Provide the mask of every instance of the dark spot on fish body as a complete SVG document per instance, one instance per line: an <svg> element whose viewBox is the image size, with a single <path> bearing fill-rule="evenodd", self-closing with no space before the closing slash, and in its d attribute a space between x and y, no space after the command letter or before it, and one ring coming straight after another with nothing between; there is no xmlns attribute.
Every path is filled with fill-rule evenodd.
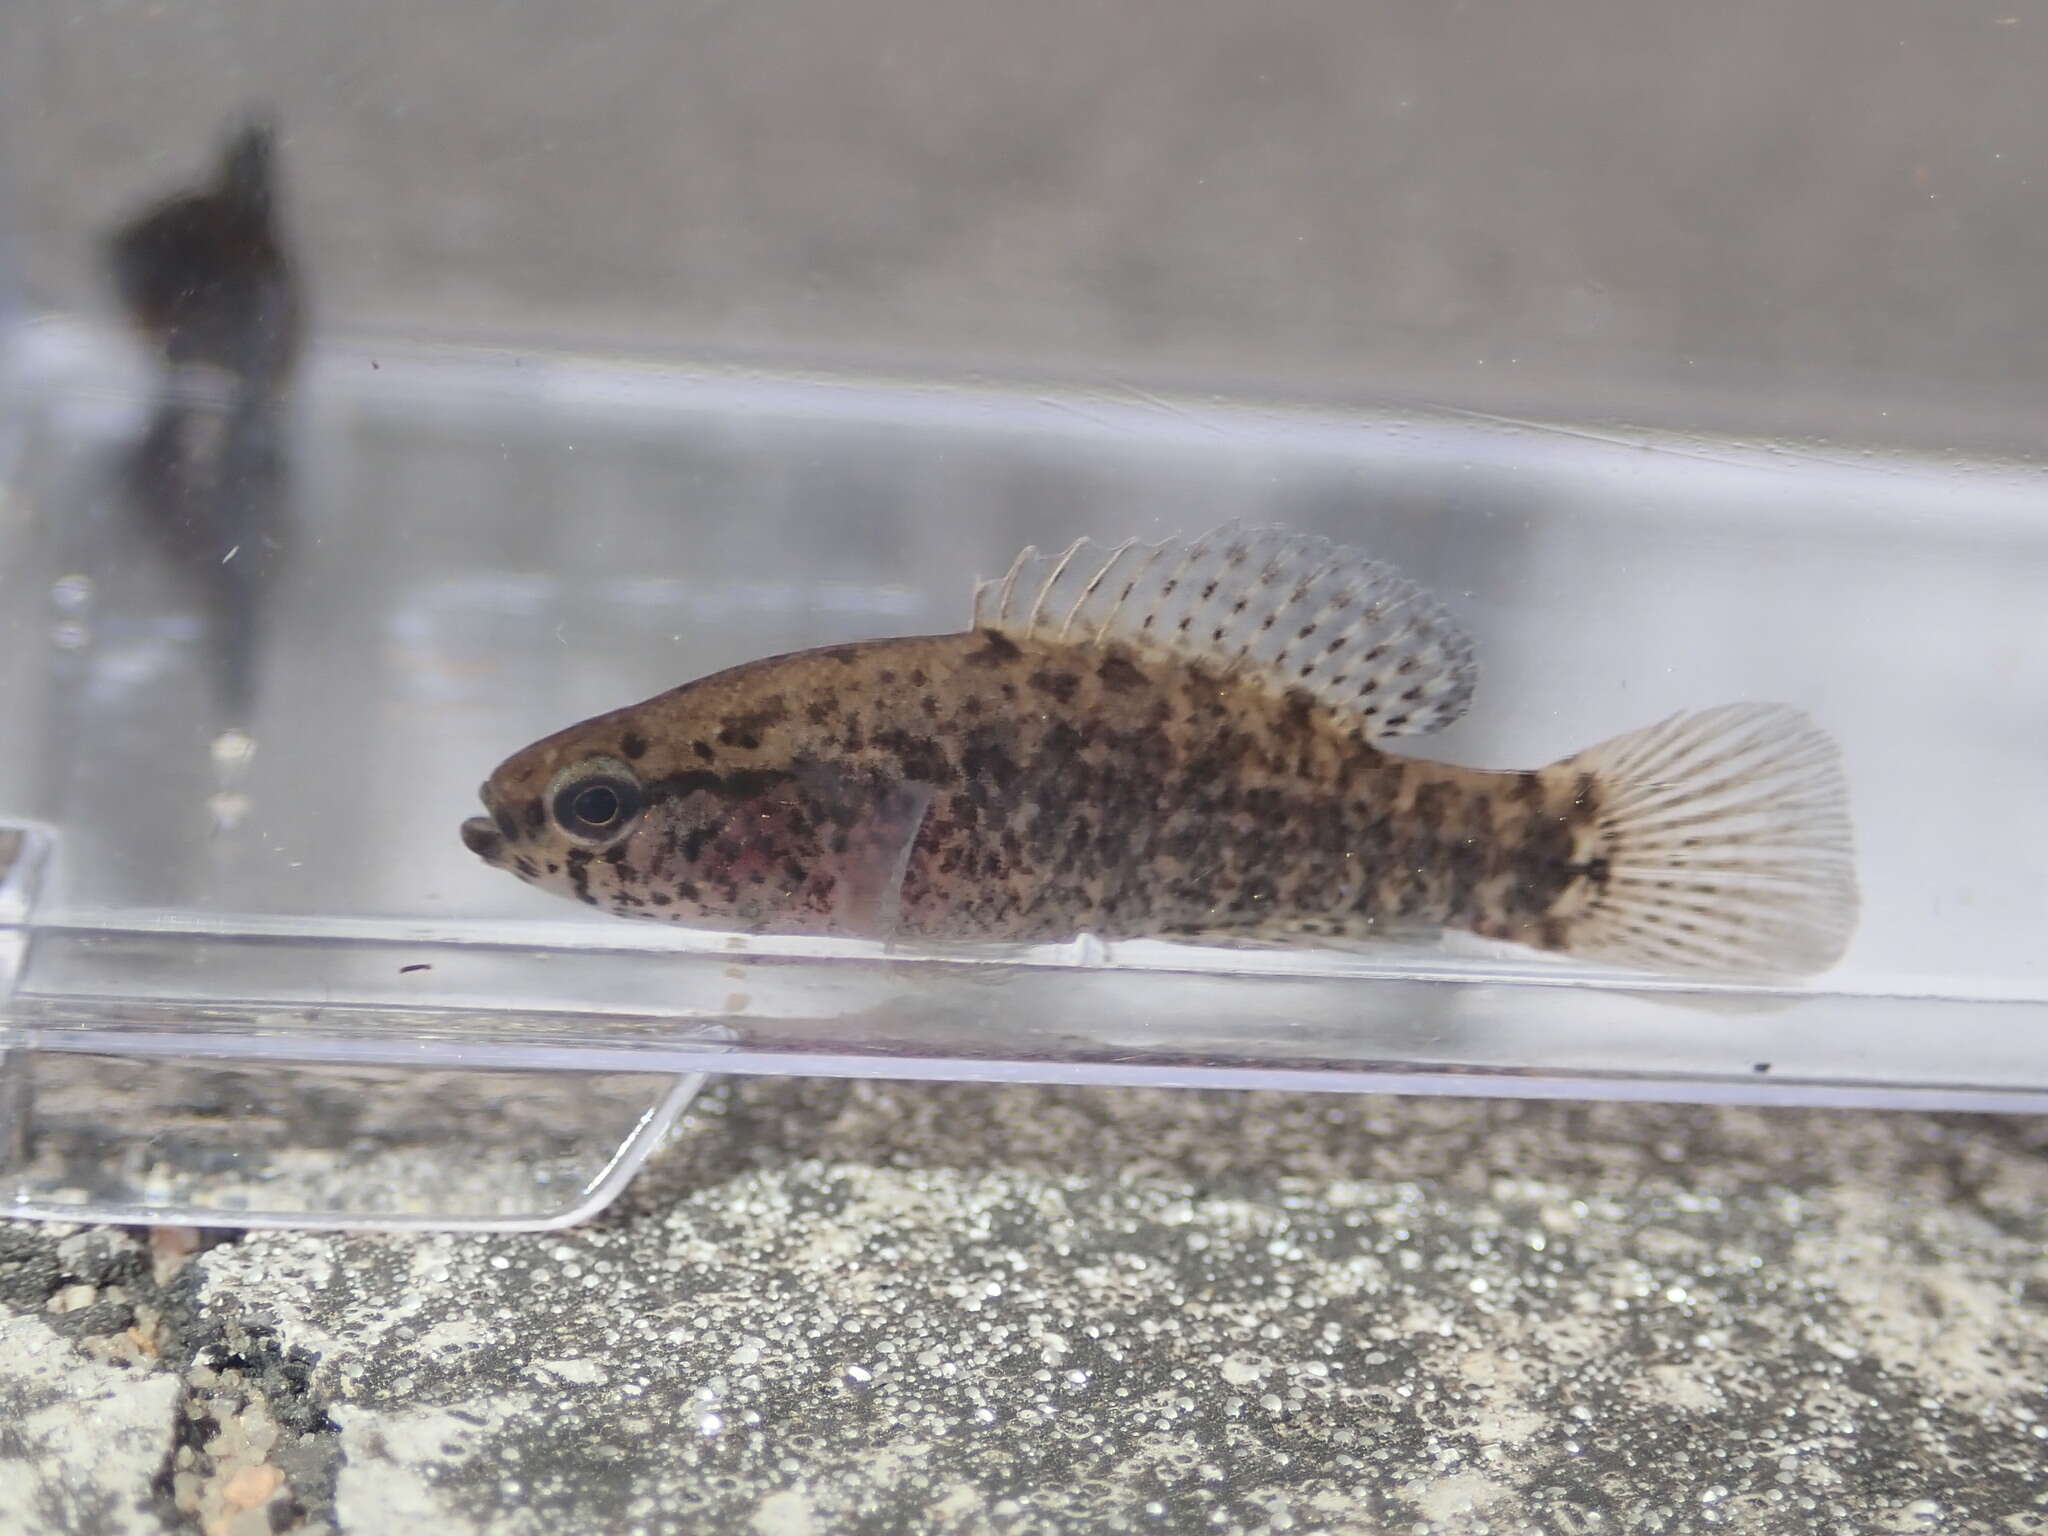
<svg viewBox="0 0 2048 1536"><path fill-rule="evenodd" d="M1230 903L1230 910L1237 913L1245 913L1271 910L1277 894L1276 888L1271 880L1263 875L1255 874L1247 877L1239 885Z"/></svg>
<svg viewBox="0 0 2048 1536"><path fill-rule="evenodd" d="M884 668L879 670L877 677L878 683L884 687L893 686L897 680L897 673L892 669Z"/></svg>
<svg viewBox="0 0 2048 1536"><path fill-rule="evenodd" d="M723 719L717 740L721 743L745 750L759 749L762 733L784 722L789 714L786 698L779 693L763 699L756 707Z"/></svg>
<svg viewBox="0 0 2048 1536"><path fill-rule="evenodd" d="M1029 682L1034 689L1050 696L1063 706L1071 705L1079 688L1079 678L1071 672L1055 672L1048 669L1042 669L1031 674Z"/></svg>
<svg viewBox="0 0 2048 1536"><path fill-rule="evenodd" d="M1065 791L1074 785L1076 772L1086 770L1081 760L1089 743L1082 733L1066 720L1054 718L1044 731L1034 767L1034 779L1047 788Z"/></svg>
<svg viewBox="0 0 2048 1536"><path fill-rule="evenodd" d="M731 801L743 801L759 797L789 782L792 776L788 771L770 768L742 768L722 775L711 770L696 770L670 775L646 785L643 797L648 804L681 799L695 793L707 793Z"/></svg>
<svg viewBox="0 0 2048 1536"><path fill-rule="evenodd" d="M708 743L700 739L693 742L693 751L699 759L707 762L712 760L716 754Z"/></svg>
<svg viewBox="0 0 2048 1536"><path fill-rule="evenodd" d="M636 731L629 730L620 738L619 749L622 755L629 760L636 761L643 757L649 749L649 743L646 737Z"/></svg>
<svg viewBox="0 0 2048 1536"><path fill-rule="evenodd" d="M1508 798L1513 804L1524 805L1540 802L1543 796L1543 780L1540 773L1533 771L1515 773L1508 790Z"/></svg>
<svg viewBox="0 0 2048 1536"><path fill-rule="evenodd" d="M852 827L858 818L858 812L850 797L841 792L811 802L809 809L814 824L829 825L843 832Z"/></svg>
<svg viewBox="0 0 2048 1536"><path fill-rule="evenodd" d="M672 898L665 892L656 889L650 893L649 900L655 907L664 908L672 905Z"/></svg>
<svg viewBox="0 0 2048 1536"><path fill-rule="evenodd" d="M1506 913L1522 922L1544 917L1569 885L1585 872L1572 862L1573 830L1578 818L1535 810L1524 823L1508 857L1507 869L1514 875L1502 905Z"/></svg>
<svg viewBox="0 0 2048 1536"><path fill-rule="evenodd" d="M837 702L828 696L822 696L808 703L805 710L805 716L808 723L813 726L824 726L837 713Z"/></svg>
<svg viewBox="0 0 2048 1536"><path fill-rule="evenodd" d="M519 834L518 821L508 808L500 807L493 812L493 821L504 838L508 841L516 840Z"/></svg>
<svg viewBox="0 0 2048 1536"><path fill-rule="evenodd" d="M927 815L919 840L928 846L939 847L953 842L971 839L983 820L981 808L970 792L963 790L936 804Z"/></svg>
<svg viewBox="0 0 2048 1536"><path fill-rule="evenodd" d="M1014 790L1020 773L1019 765L1002 744L993 738L994 732L972 732L962 749L960 766L969 800L977 810L989 807L991 792L1006 796Z"/></svg>
<svg viewBox="0 0 2048 1536"><path fill-rule="evenodd" d="M542 801L536 797L526 802L521 812L521 817L529 834L538 835L546 825L546 813Z"/></svg>
<svg viewBox="0 0 2048 1536"><path fill-rule="evenodd" d="M539 877L539 868L530 858L523 856L516 856L513 862L515 870L522 876L531 880Z"/></svg>
<svg viewBox="0 0 2048 1536"><path fill-rule="evenodd" d="M1434 831L1443 826L1446 819L1446 807L1449 797L1448 786L1439 781L1431 781L1418 786L1412 801L1412 813L1423 828Z"/></svg>
<svg viewBox="0 0 2048 1536"><path fill-rule="evenodd" d="M1111 650L1097 666L1097 677L1105 688L1114 692L1126 692L1145 685L1148 681L1147 675L1121 651Z"/></svg>
<svg viewBox="0 0 2048 1536"><path fill-rule="evenodd" d="M981 667L1001 666L1016 661L1021 654L1019 647L1006 636L992 629L981 629L976 632L983 643L979 648L966 654L963 660L966 665Z"/></svg>
<svg viewBox="0 0 2048 1536"><path fill-rule="evenodd" d="M1537 925L1538 947L1550 950L1560 950L1566 948L1569 940L1569 925L1559 918L1546 916Z"/></svg>
<svg viewBox="0 0 2048 1536"><path fill-rule="evenodd" d="M1310 734L1319 708L1316 699L1307 691L1298 687L1289 689L1284 698L1282 711L1278 718L1279 728L1286 737L1297 738Z"/></svg>
<svg viewBox="0 0 2048 1536"><path fill-rule="evenodd" d="M873 740L876 747L895 756L906 779L923 784L941 785L953 782L957 772L943 749L933 737L915 736L898 728L876 733Z"/></svg>
<svg viewBox="0 0 2048 1536"><path fill-rule="evenodd" d="M589 887L589 868L593 857L587 849L571 849L566 856L567 871L576 895L581 901L590 902L594 900Z"/></svg>
<svg viewBox="0 0 2048 1536"><path fill-rule="evenodd" d="M920 710L927 718L936 719L939 713L939 704L937 698L928 692L920 700Z"/></svg>
<svg viewBox="0 0 2048 1536"><path fill-rule="evenodd" d="M1194 866L1203 861L1213 835L1210 825L1201 816L1189 816L1174 819L1156 843L1159 852L1169 859L1184 866Z"/></svg>
<svg viewBox="0 0 2048 1536"><path fill-rule="evenodd" d="M1461 918L1475 915L1478 887L1486 872L1488 849L1479 838L1467 836L1454 839L1443 847L1441 854L1447 884L1446 917Z"/></svg>

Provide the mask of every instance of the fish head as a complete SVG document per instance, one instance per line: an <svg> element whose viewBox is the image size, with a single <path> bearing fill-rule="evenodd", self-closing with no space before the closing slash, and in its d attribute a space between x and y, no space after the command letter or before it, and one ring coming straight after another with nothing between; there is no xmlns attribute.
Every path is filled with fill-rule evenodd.
<svg viewBox="0 0 2048 1536"><path fill-rule="evenodd" d="M481 860L544 890L614 913L742 932L888 937L895 931L905 870L932 797L927 787L888 779L870 765L766 747L709 759L694 749L706 738L676 718L672 703L655 719L628 709L572 728L514 754L496 769L479 790L487 814L464 822L461 839Z"/></svg>

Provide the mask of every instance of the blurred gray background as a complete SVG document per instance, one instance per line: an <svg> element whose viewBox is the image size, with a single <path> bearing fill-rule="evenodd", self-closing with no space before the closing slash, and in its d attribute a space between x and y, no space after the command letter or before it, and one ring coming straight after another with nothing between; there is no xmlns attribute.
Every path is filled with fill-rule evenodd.
<svg viewBox="0 0 2048 1536"><path fill-rule="evenodd" d="M2011 0L1678 4L1601 0L1525 5L1457 0L1040 0L1030 6L973 0L591 0L574 7L474 3L421 9L398 0L281 6L266 0L102 0L11 8L0 66L0 112L29 297L64 307L99 302L81 253L104 220L205 163L228 115L267 102L281 123L291 200L326 325L351 332L1211 389L1356 403L1430 402L1542 416L2031 455L2048 394L2048 338L2038 294L2048 263L2048 138L2038 125L2048 20Z"/></svg>

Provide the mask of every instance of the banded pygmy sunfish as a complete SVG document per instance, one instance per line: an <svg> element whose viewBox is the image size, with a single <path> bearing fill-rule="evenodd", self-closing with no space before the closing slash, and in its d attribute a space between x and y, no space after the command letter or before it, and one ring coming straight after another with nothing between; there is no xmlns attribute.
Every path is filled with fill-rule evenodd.
<svg viewBox="0 0 2048 1536"><path fill-rule="evenodd" d="M1390 745L1439 730L1463 714L1476 682L1473 643L1439 603L1387 566L1313 536L1230 527L1193 540L1022 553L1004 578L976 586L972 627L959 634L856 642L753 661L571 727L513 754L481 788L487 811L461 828L471 851L532 884L616 913L741 931L966 940L1170 937L1327 947L1423 928L1455 930L1618 966L1767 978L1826 970L1844 952L1858 912L1845 788L1836 746L1801 713L1780 704L1741 704L1676 716L1532 771L1485 771L1395 754Z"/></svg>

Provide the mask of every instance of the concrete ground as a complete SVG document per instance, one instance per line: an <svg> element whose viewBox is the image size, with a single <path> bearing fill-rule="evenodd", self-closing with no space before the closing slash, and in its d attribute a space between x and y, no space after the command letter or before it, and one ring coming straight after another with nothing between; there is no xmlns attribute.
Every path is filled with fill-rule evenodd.
<svg viewBox="0 0 2048 1536"><path fill-rule="evenodd" d="M2048 1126L2026 1119L737 1079L713 1088L617 1208L584 1230L519 1237L252 1234L192 1253L161 1235L12 1225L0 1237L0 1530L383 1532L1241 1530L1418 1533L2048 1531Z"/></svg>

